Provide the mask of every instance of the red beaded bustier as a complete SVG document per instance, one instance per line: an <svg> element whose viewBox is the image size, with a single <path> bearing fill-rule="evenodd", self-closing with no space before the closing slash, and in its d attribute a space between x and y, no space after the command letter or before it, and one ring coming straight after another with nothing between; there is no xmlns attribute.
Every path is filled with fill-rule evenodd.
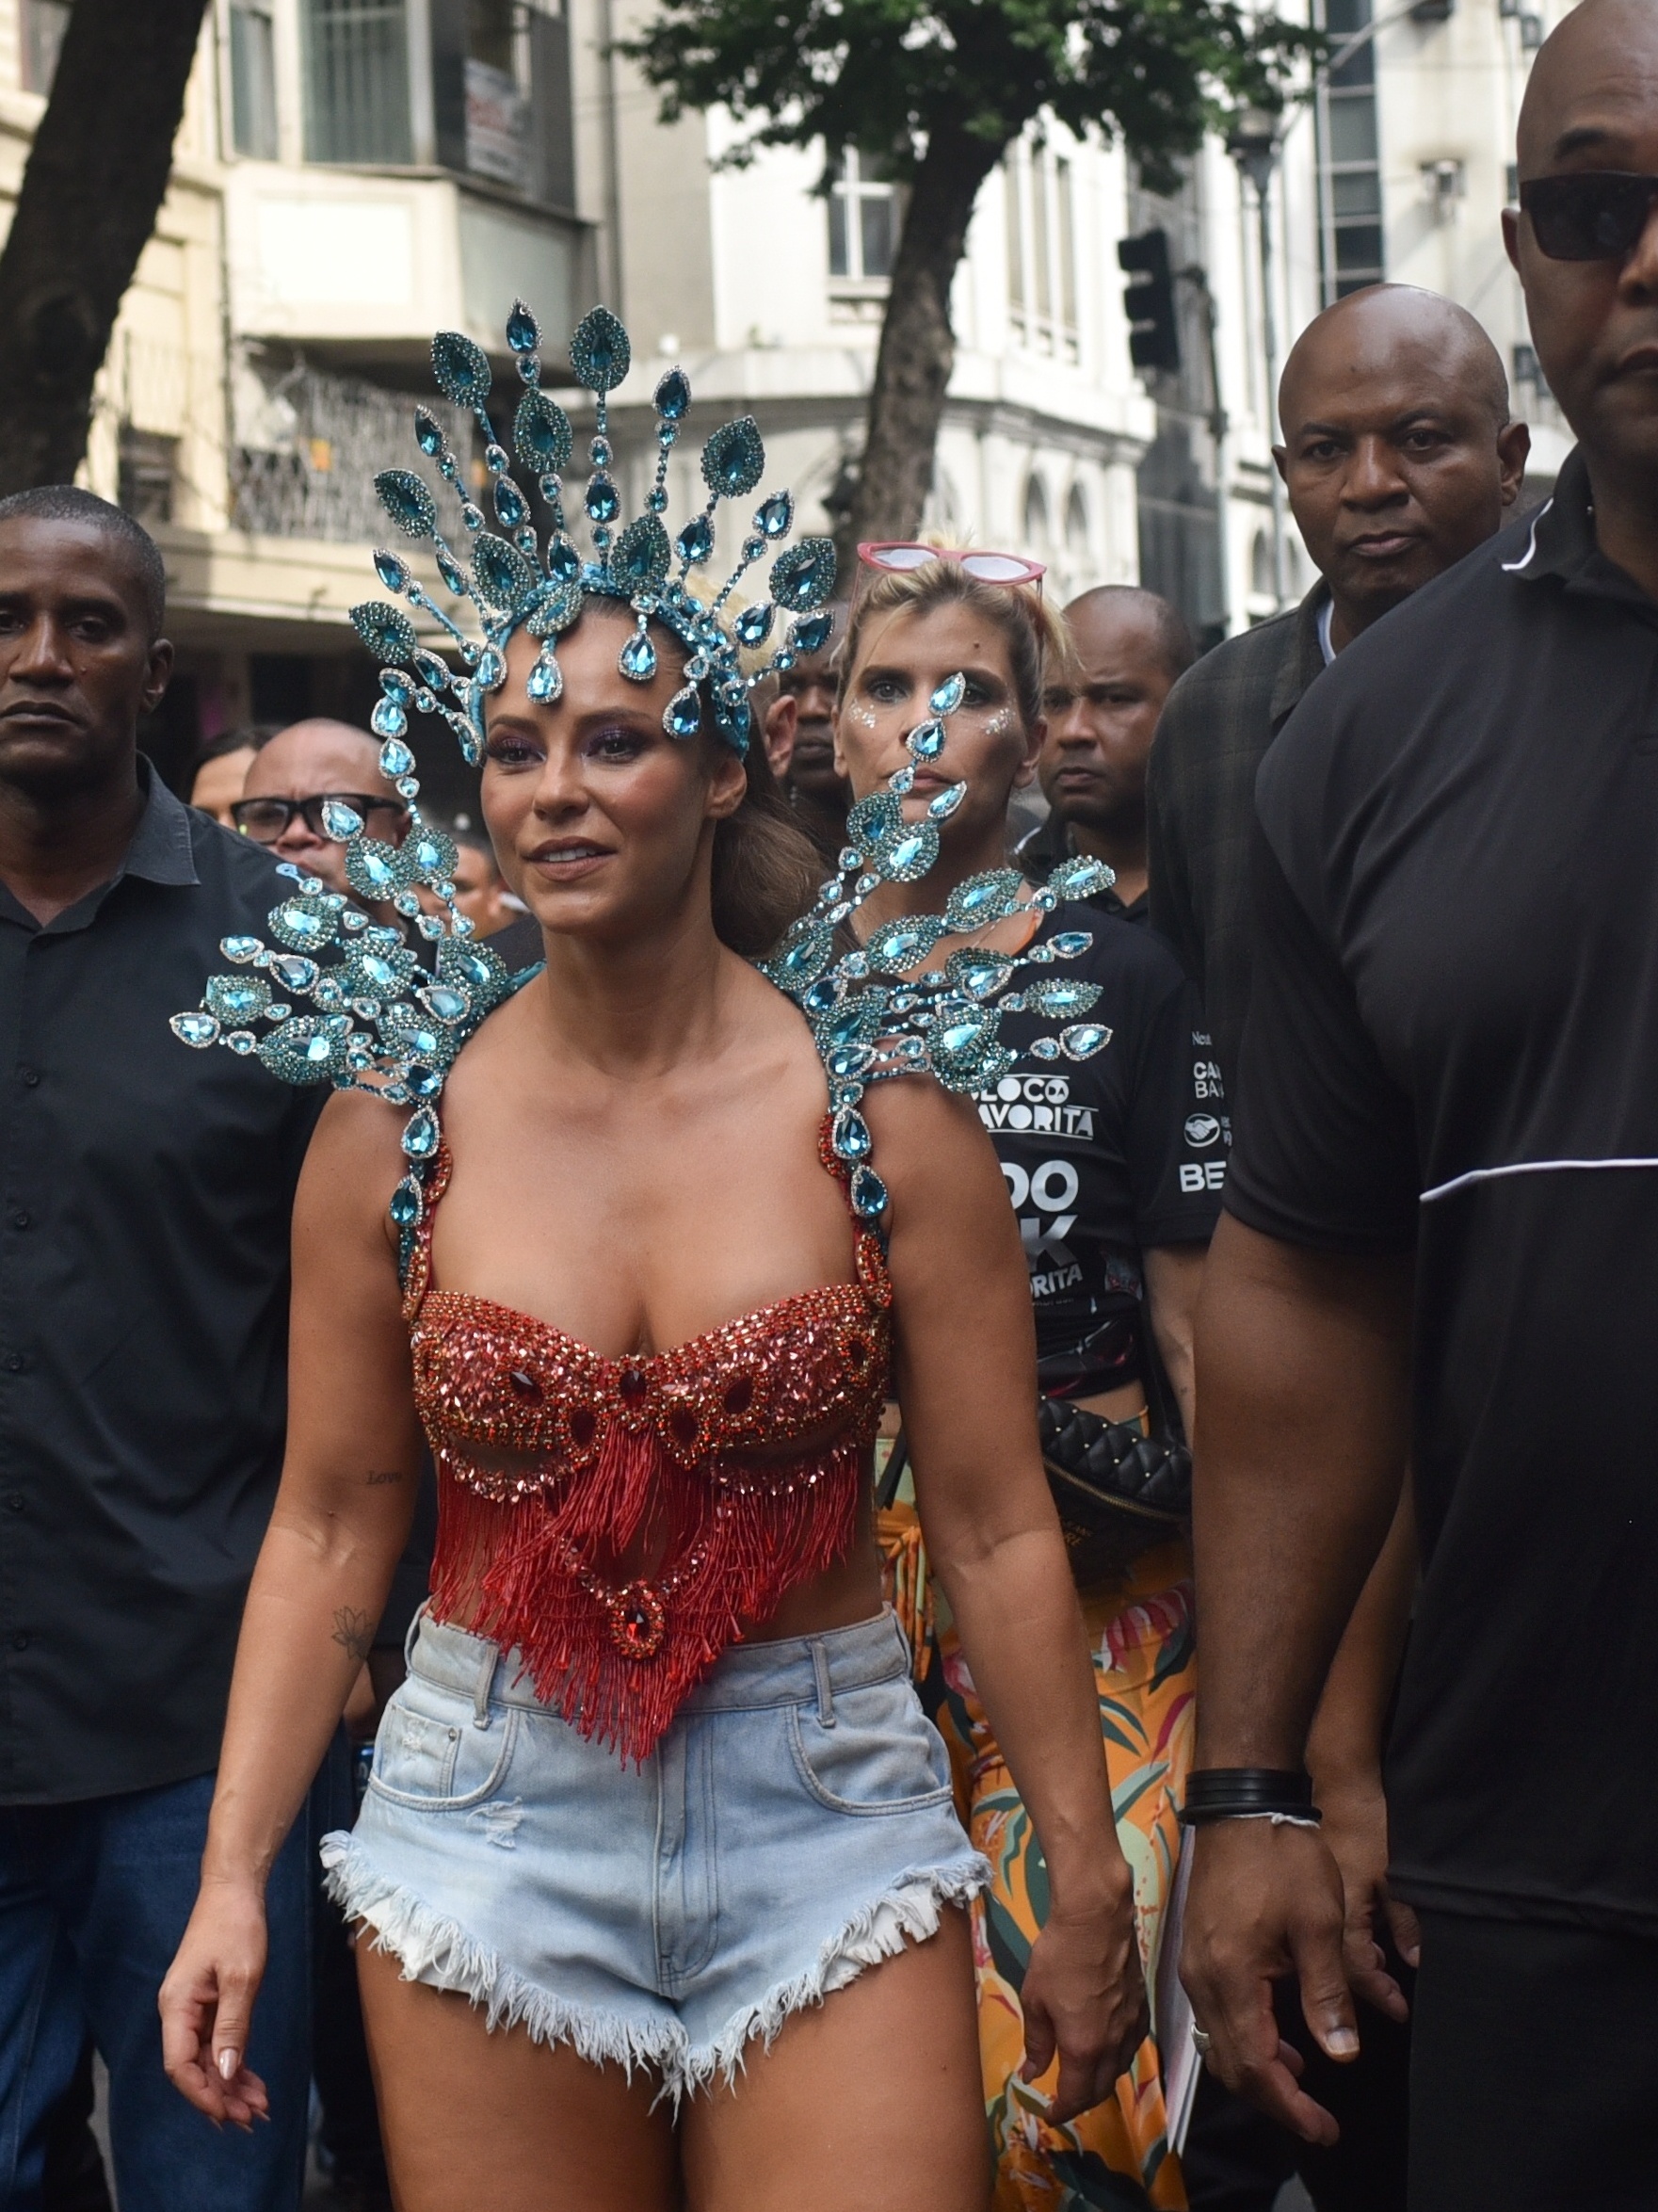
<svg viewBox="0 0 1658 2212"><path fill-rule="evenodd" d="M606 1359L552 1325L484 1299L430 1287L433 1213L450 1176L446 1148L430 1171L406 1285L416 1404L439 1470L440 1510L431 1609L518 1652L538 1694L583 1732L642 1762L694 1686L746 1626L768 1620L784 1593L844 1558L853 1539L874 1437L889 1387L892 1288L877 1237L858 1227L855 1282L819 1286L741 1317L660 1354ZM628 1555L652 1563L630 1574L616 1563ZM825 1165L840 1171L825 1138Z"/></svg>

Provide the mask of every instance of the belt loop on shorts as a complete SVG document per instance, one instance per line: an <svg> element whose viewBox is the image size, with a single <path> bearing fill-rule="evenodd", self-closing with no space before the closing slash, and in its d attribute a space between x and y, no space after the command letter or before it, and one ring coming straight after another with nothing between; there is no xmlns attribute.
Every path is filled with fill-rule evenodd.
<svg viewBox="0 0 1658 2212"><path fill-rule="evenodd" d="M412 1616L405 1637L403 1649L406 1672L413 1669L414 1651L423 1623L428 1611L427 1602L423 1600Z"/></svg>
<svg viewBox="0 0 1658 2212"><path fill-rule="evenodd" d="M835 1713L829 1655L825 1643L819 1639L811 1639L811 1649L816 1691L818 1722L825 1730L835 1727Z"/></svg>
<svg viewBox="0 0 1658 2212"><path fill-rule="evenodd" d="M473 1724L480 1730L487 1730L490 1724L490 1703L497 1657L496 1646L486 1642L480 1652L477 1676L475 1690Z"/></svg>

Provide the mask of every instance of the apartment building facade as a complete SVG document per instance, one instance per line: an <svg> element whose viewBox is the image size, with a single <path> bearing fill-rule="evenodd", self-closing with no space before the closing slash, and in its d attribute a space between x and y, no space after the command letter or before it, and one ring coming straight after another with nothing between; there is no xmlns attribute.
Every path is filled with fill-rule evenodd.
<svg viewBox="0 0 1658 2212"><path fill-rule="evenodd" d="M464 329L505 364L501 325L517 292L536 306L554 360L584 307L604 297L631 326L637 365L613 410L625 495L637 502L654 459L648 393L670 359L691 374L701 427L751 411L808 528L833 525L855 465L901 209L899 189L859 153L765 152L748 168L728 165L733 131L721 115L661 124L655 97L611 47L644 20L652 0L210 0L165 207L127 297L100 384L86 479L144 518L167 555L181 674L151 741L170 763L220 727L313 711L365 712L370 676L345 615L368 586L375 468L408 458L411 399L430 393L426 347L437 327ZM1536 374L1498 230L1518 103L1530 56L1557 0L1420 0L1370 16L1371 0L1320 0L1333 38L1372 33L1284 124L1268 184L1269 333L1257 192L1220 143L1206 144L1172 199L1145 193L1120 151L1050 129L1016 145L982 190L954 298L958 347L927 521L1045 560L1056 594L1138 577L1169 594L1208 639L1265 617L1312 580L1292 526L1271 498L1269 364L1323 302L1381 274L1449 291L1484 318L1518 379L1517 401L1539 428L1538 476L1551 476L1566 442ZM67 0L0 0L0 220L49 90ZM1154 365L1135 365L1119 244L1152 232L1167 250L1174 342ZM689 498L695 443L673 493Z"/></svg>

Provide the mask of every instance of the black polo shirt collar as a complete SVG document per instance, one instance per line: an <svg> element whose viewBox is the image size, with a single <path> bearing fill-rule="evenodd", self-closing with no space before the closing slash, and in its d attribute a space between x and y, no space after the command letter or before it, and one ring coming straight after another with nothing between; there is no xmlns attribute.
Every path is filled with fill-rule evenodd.
<svg viewBox="0 0 1658 2212"><path fill-rule="evenodd" d="M1528 583L1553 581L1571 592L1620 602L1658 620L1658 606L1630 575L1603 554L1596 539L1592 490L1581 447L1572 450L1559 471L1553 493L1534 517L1529 539L1516 559L1503 563L1505 573Z"/></svg>
<svg viewBox="0 0 1658 2212"><path fill-rule="evenodd" d="M199 878L193 854L189 811L167 787L147 758L139 754L137 768L145 802L127 851L114 876L43 926L0 883L0 919L38 933L66 934L88 927L94 920L105 897L125 877L134 876L163 886L197 885Z"/></svg>

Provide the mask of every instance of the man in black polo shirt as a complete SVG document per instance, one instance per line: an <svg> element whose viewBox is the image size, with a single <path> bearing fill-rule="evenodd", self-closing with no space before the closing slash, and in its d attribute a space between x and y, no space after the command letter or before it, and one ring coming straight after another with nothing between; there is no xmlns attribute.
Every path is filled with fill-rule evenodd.
<svg viewBox="0 0 1658 2212"><path fill-rule="evenodd" d="M1349 641L1499 529L1522 483L1530 433L1509 418L1506 377L1491 341L1469 313L1430 291L1389 283L1356 292L1315 317L1294 345L1278 396L1283 444L1274 450L1295 520L1320 577L1298 608L1219 644L1176 684L1160 719L1149 764L1148 819L1151 918L1199 987L1228 1094L1233 1095L1249 985L1248 864L1255 773L1264 753L1311 685Z"/></svg>
<svg viewBox="0 0 1658 2212"><path fill-rule="evenodd" d="M1205 1668L1198 1766L1215 1775L1191 1893L1184 1975L1214 2066L1312 2136L1328 2124L1280 2063L1269 1983L1296 1973L1311 2026L1332 2054L1354 2048L1335 1870L1316 1828L1236 1813L1305 1816L1302 1747L1328 1659L1392 1512L1410 1446L1425 1573L1391 1751L1392 1879L1424 1924L1412 2071L1411 2212L1568 2212L1658 2203L1658 1800L1648 1773L1658 1731L1658 13L1647 0L1585 0L1540 51L1519 130L1522 214L1505 218L1543 371L1580 439L1550 503L1359 638L1314 688L1264 764L1258 785L1255 977L1231 1166L1199 1320L1198 1558Z"/></svg>
<svg viewBox="0 0 1658 2212"><path fill-rule="evenodd" d="M157 549L135 523L90 494L61 487L0 500L0 2204L16 2212L39 2206L43 2130L90 2032L109 2067L111 2128L121 2212L288 2212L301 2185L306 2073L305 1847L302 1823L273 1871L271 1974L250 2061L271 2086L272 2126L218 2133L181 2103L162 2074L156 1994L193 1900L243 1593L275 1494L284 1428L288 1220L293 1188L319 1100L272 1078L255 1058L185 1049L169 1018L196 1004L223 936L259 931L282 881L266 854L173 799L135 749L137 719L166 688L172 653L160 638L165 579Z"/></svg>

